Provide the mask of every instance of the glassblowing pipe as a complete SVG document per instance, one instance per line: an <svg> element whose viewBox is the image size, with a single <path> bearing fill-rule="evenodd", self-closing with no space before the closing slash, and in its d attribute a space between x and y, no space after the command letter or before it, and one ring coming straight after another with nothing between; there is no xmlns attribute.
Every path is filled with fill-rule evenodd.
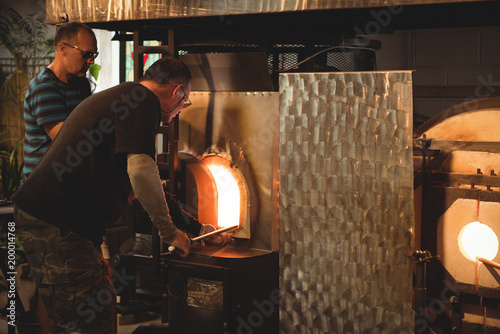
<svg viewBox="0 0 500 334"><path fill-rule="evenodd" d="M191 239L190 240L191 245L194 243L219 234L225 232L235 229L239 227L239 225L235 225L233 226L232 226L216 230L202 235ZM173 252L176 249L175 246L169 246L168 249L169 252Z"/></svg>
<svg viewBox="0 0 500 334"><path fill-rule="evenodd" d="M209 237L211 237L219 234L225 232L235 229L239 227L239 225L235 225L233 226L227 227L216 230L202 235L191 239L191 244L193 244L195 242L203 240Z"/></svg>
<svg viewBox="0 0 500 334"><path fill-rule="evenodd" d="M478 257L477 255L476 260L483 263L494 267L498 269L500 269L500 264L496 262L494 262L479 256Z"/></svg>

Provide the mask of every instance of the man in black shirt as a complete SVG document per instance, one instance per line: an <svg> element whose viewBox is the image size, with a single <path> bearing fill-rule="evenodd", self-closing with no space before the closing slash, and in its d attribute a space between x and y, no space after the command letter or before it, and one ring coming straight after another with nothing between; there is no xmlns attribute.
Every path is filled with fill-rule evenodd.
<svg viewBox="0 0 500 334"><path fill-rule="evenodd" d="M169 122L177 115L189 100L191 75L187 66L180 61L172 58L161 58L149 68L139 83L127 82L93 95L79 104L66 120L55 140L36 168L14 196L16 228L41 295L50 317L61 326L80 333L109 333L111 329L111 320L115 313L115 292L105 277L99 248L106 228L115 222L125 209L131 194L135 195L149 215L163 241L176 247L183 257L189 254L190 239L172 223L155 160L155 144L157 131L160 121Z"/></svg>

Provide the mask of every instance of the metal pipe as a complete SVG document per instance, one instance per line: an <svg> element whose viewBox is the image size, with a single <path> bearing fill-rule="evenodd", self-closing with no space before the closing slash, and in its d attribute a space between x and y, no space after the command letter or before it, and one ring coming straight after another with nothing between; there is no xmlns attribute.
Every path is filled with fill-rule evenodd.
<svg viewBox="0 0 500 334"><path fill-rule="evenodd" d="M415 287L414 291L415 295L415 304L414 308L415 314L415 333L423 334L427 334L431 332L428 324L426 312L427 302L427 295L426 284L427 280L426 273L426 264L432 259L436 257L431 255L430 251L415 250L410 258L416 263L415 280Z"/></svg>
<svg viewBox="0 0 500 334"><path fill-rule="evenodd" d="M225 232L235 229L239 227L239 225L235 225L233 226L232 226L216 230L202 235L194 238L190 239L190 243L191 245L194 243L205 239L219 234ZM171 245L168 248L169 253L175 251L176 247ZM164 255L167 253L163 253L160 255Z"/></svg>
<svg viewBox="0 0 500 334"><path fill-rule="evenodd" d="M426 264L429 258L429 253L425 251L418 250L414 252L413 256L416 261L415 284L415 333L429 333L429 331L426 317L425 316L425 311L427 303L426 276Z"/></svg>
<svg viewBox="0 0 500 334"><path fill-rule="evenodd" d="M498 269L500 269L500 264L496 262L492 261L489 260L479 256L478 257L477 255L476 260L485 264L489 265Z"/></svg>
<svg viewBox="0 0 500 334"><path fill-rule="evenodd" d="M202 235L191 239L191 244L195 242L200 241L212 236L235 229L239 227L239 225L236 225L232 226L216 230Z"/></svg>

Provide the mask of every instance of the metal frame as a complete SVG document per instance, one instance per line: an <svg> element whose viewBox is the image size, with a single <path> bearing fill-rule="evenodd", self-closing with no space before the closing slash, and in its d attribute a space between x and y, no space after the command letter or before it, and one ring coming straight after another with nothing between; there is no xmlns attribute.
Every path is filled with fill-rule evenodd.
<svg viewBox="0 0 500 334"><path fill-rule="evenodd" d="M176 192L175 173L178 167L178 160L179 120L176 116L169 125L160 125L159 132L164 135L164 139L163 143L167 150L163 159L159 166L160 172L162 176L166 177L166 189L174 196ZM173 29L167 29L167 39L161 39L162 45L158 46L144 46L144 42L147 34L143 28L139 30L135 30L133 34L134 52L133 58L134 62L134 81L139 81L144 72L144 68L143 55L151 53L160 53L165 57L173 57L178 58L177 46L175 42ZM157 228L152 225L153 257L153 265L156 272L160 271L160 264L161 242L159 237Z"/></svg>

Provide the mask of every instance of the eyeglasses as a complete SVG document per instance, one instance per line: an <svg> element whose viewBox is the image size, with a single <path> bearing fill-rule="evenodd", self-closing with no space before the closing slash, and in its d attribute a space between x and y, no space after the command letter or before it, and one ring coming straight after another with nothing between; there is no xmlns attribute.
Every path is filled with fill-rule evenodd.
<svg viewBox="0 0 500 334"><path fill-rule="evenodd" d="M181 88L184 94L183 98L173 107L167 112L162 109L162 112L166 113L170 113L174 111L183 101L187 100L188 101L183 104L183 109L188 107L192 105L192 103L186 93L183 87L182 85Z"/></svg>
<svg viewBox="0 0 500 334"><path fill-rule="evenodd" d="M69 44L65 42L63 42L64 44L81 52L82 54L82 58L85 59L92 59L92 60L96 58L99 54L99 52L85 51L84 51L77 47Z"/></svg>
<svg viewBox="0 0 500 334"><path fill-rule="evenodd" d="M186 108L192 105L192 103L189 98L186 94L185 90L184 89L182 85L181 88L184 94L183 100L187 100L188 101L184 103L183 108Z"/></svg>

